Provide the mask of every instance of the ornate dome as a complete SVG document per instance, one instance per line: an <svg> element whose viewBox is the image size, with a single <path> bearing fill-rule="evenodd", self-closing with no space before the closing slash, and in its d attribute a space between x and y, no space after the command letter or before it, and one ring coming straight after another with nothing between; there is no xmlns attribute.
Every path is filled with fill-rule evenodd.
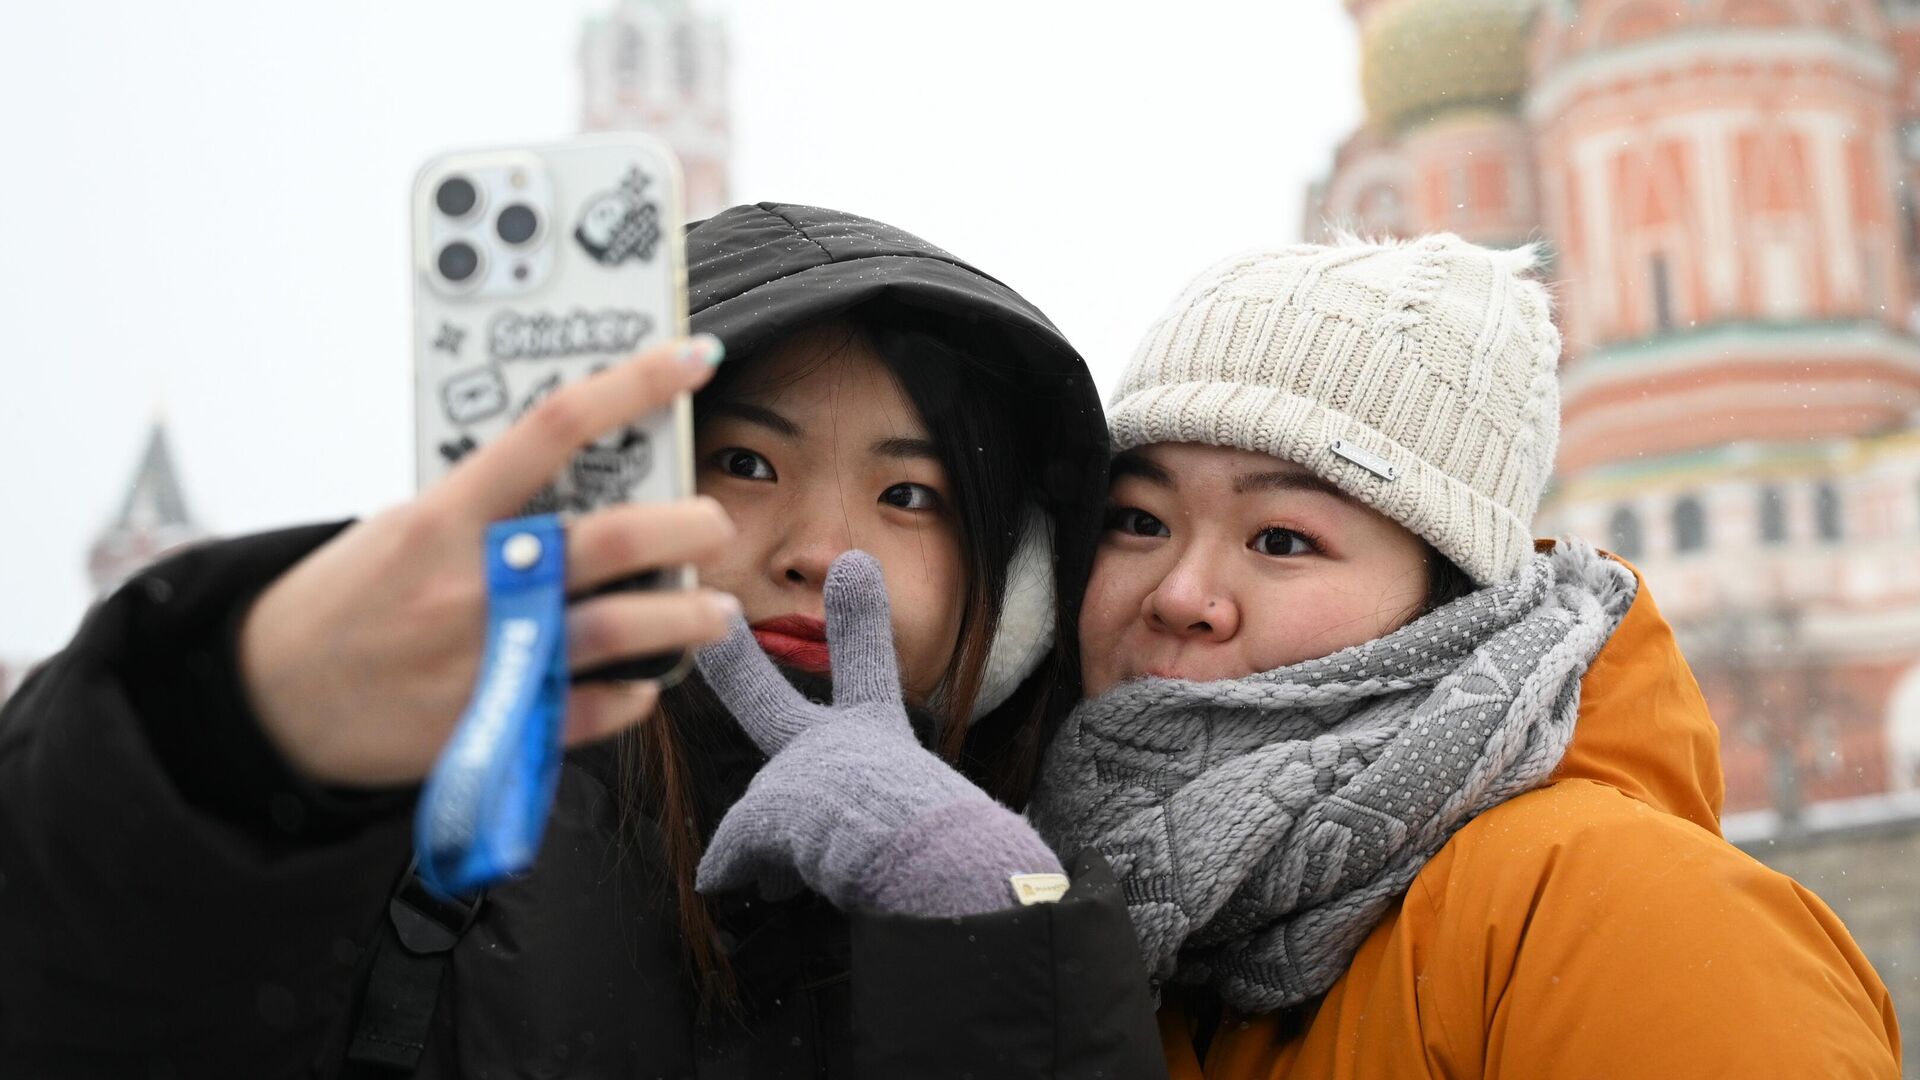
<svg viewBox="0 0 1920 1080"><path fill-rule="evenodd" d="M1362 47L1362 81L1369 122L1400 129L1452 109L1463 107L1518 108L1527 83L1527 38L1540 0L1386 0L1366 19Z"/></svg>

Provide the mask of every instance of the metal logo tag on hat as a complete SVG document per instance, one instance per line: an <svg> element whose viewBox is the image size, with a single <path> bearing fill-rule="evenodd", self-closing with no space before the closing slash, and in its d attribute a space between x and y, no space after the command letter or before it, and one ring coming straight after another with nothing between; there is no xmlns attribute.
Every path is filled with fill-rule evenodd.
<svg viewBox="0 0 1920 1080"><path fill-rule="evenodd" d="M1397 480L1397 469L1383 458L1363 448L1343 440L1337 440L1332 443L1330 448L1333 453L1389 482Z"/></svg>

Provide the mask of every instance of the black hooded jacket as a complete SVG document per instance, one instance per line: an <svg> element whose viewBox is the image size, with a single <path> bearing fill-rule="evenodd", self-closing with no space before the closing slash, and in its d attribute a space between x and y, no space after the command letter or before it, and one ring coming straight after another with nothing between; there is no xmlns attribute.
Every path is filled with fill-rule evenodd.
<svg viewBox="0 0 1920 1080"><path fill-rule="evenodd" d="M274 754L248 710L234 656L239 624L254 595L340 529L317 526L198 546L140 574L91 613L71 644L34 674L0 713L0 1077L180 1078L409 1075L349 1063L349 1044L408 1030L403 1013L433 1009L415 1077L1137 1077L1163 1074L1148 990L1119 891L1098 859L1073 866L1075 885L1064 901L955 920L843 914L810 895L775 905L737 896L721 908L722 940L740 984L740 1010L704 1017L697 1008L655 849L617 844L616 760L604 745L570 754L539 861L528 874L491 889L463 933L440 935L392 895L409 862L413 793L325 791L302 781ZM808 323L877 299L995 330L1022 367L1036 464L1033 497L1053 513L1061 583L1083 582L1097 524L1105 430L1085 365L1042 315L1005 286L911 235L849 214L768 203L728 211L688 233L692 323L745 353ZM433 974L377 1001L366 1001L370 972L387 962ZM1012 724L992 716L975 727L982 739ZM1062 611L1078 607L1077 588L1061 588Z"/></svg>

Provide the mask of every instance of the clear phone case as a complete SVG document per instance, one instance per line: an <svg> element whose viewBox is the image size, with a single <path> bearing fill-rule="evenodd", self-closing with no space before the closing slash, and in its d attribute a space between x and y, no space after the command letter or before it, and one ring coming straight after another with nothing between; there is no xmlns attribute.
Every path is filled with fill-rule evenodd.
<svg viewBox="0 0 1920 1080"><path fill-rule="evenodd" d="M427 162L416 177L412 200L417 482L425 489L562 385L630 357L656 342L684 335L687 315L679 164L664 143L637 133L610 133L550 145L453 152ZM622 501L665 502L693 494L691 404L684 398L586 445L523 512L584 512ZM601 674L624 678L674 678L684 670L687 658L677 655L626 663ZM619 587L683 587L694 583L691 568L678 568L619 583Z"/></svg>

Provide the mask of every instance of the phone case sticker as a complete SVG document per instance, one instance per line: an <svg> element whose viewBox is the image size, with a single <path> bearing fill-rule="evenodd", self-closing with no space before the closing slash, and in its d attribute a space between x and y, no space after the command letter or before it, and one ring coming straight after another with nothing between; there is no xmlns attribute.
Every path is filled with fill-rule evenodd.
<svg viewBox="0 0 1920 1080"><path fill-rule="evenodd" d="M653 464L654 457L651 439L647 432L636 426L627 426L593 441L576 454L557 478L543 487L520 511L524 515L567 512L585 513L620 500L645 479ZM538 392L522 407L529 408L546 394Z"/></svg>
<svg viewBox="0 0 1920 1080"><path fill-rule="evenodd" d="M447 418L456 424L471 424L497 415L506 409L508 402L508 389L500 373L492 367L483 367L455 374L441 387Z"/></svg>
<svg viewBox="0 0 1920 1080"><path fill-rule="evenodd" d="M591 443L570 462L568 474L573 483L575 497L584 501L588 507L605 504L619 499L644 479L653 462L652 445L648 433L630 425Z"/></svg>
<svg viewBox="0 0 1920 1080"><path fill-rule="evenodd" d="M470 435L462 433L458 439L442 441L437 450L449 465L456 463L477 448L477 443Z"/></svg>
<svg viewBox="0 0 1920 1080"><path fill-rule="evenodd" d="M437 335L431 345L434 350L447 352L456 358L460 356L460 350L466 331L443 320Z"/></svg>
<svg viewBox="0 0 1920 1080"><path fill-rule="evenodd" d="M516 422L525 416L536 406L560 386L562 380L558 374L553 374L533 385L515 408L514 418Z"/></svg>
<svg viewBox="0 0 1920 1080"><path fill-rule="evenodd" d="M564 315L542 312L524 314L508 310L495 316L489 331L489 342L492 358L503 361L549 359L580 355L612 353L630 353L653 328L653 318L641 312L606 309L595 312L578 309Z"/></svg>
<svg viewBox="0 0 1920 1080"><path fill-rule="evenodd" d="M629 171L614 190L596 197L587 204L574 234L583 249L604 265L615 265L630 258L649 261L661 239L659 206L644 194L650 183L637 166Z"/></svg>

